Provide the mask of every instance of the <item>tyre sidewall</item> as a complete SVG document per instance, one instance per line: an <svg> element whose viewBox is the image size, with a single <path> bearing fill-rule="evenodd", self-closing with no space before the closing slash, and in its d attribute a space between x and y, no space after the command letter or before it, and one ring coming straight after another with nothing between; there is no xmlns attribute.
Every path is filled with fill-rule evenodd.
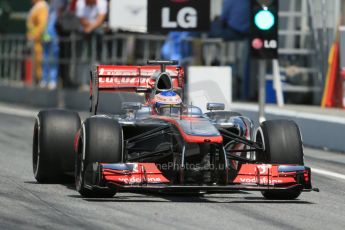
<svg viewBox="0 0 345 230"><path fill-rule="evenodd" d="M74 171L74 138L75 134L80 127L81 122L78 114L72 111L56 110L46 110L39 113L36 119L34 130L33 145L33 163L34 175L37 180L43 182L52 182L61 179L63 174Z"/></svg>
<svg viewBox="0 0 345 230"><path fill-rule="evenodd" d="M304 165L303 154L303 146L300 132L298 127L296 123L292 121L286 120L272 120L261 123L261 129L263 137L264 155L265 163L276 164L293 164Z"/></svg>
<svg viewBox="0 0 345 230"><path fill-rule="evenodd" d="M88 175L90 167L92 170L92 164L96 162L103 163L118 163L123 162L123 138L122 129L119 123L115 120L109 118L93 117L88 119L83 123L80 134L79 141L80 145L78 149L78 153L76 155L76 170L75 174L76 180L76 189L83 197L112 197L117 192L114 189L100 190L93 188L85 183L85 177Z"/></svg>

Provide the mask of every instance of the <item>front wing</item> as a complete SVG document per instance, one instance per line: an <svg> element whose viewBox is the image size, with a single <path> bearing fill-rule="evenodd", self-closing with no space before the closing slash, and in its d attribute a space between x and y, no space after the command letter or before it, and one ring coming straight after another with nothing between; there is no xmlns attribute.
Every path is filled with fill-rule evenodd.
<svg viewBox="0 0 345 230"><path fill-rule="evenodd" d="M253 164L243 164L234 179L228 180L228 184L206 185L174 184L167 178L163 174L158 168L155 163L122 163L112 164L94 163L93 167L92 175L86 182L90 187L99 188L112 187L118 190L135 191L141 191L145 190L152 191L187 192L195 192L224 193L239 190L264 191L269 190L281 190L292 189L301 190L305 192L312 191L319 191L315 188L312 188L311 181L311 171L309 167L298 165Z"/></svg>

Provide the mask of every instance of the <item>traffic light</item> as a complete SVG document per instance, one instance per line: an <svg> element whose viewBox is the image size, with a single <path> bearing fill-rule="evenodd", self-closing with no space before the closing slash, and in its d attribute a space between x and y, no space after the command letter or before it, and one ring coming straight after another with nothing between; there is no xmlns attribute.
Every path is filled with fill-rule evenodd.
<svg viewBox="0 0 345 230"><path fill-rule="evenodd" d="M251 33L250 37L251 51L251 57L259 59L277 59L278 55L278 0L251 0Z"/></svg>

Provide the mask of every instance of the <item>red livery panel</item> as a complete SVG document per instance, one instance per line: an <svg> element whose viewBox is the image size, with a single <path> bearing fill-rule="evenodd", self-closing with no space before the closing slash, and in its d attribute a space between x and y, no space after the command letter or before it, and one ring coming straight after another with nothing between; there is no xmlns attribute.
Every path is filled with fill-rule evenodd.
<svg viewBox="0 0 345 230"><path fill-rule="evenodd" d="M154 163L128 163L124 164L101 164L102 168L102 174L104 179L109 182L113 182L126 185L141 184L158 184L167 183L170 181L165 177L163 176L161 172Z"/></svg>
<svg viewBox="0 0 345 230"><path fill-rule="evenodd" d="M101 65L97 66L98 80L98 87L100 90L105 89L118 89L131 88L135 89L137 88L150 89L154 87L155 83L155 79L152 78L155 72L160 70L160 66L113 66ZM182 88L184 73L182 68L178 67L169 66L165 69L170 75L173 84L173 88Z"/></svg>
<svg viewBox="0 0 345 230"><path fill-rule="evenodd" d="M242 164L237 176L234 180L234 183L247 184L270 185L275 186L273 185L281 184L296 183L296 172L278 172L278 165L264 164Z"/></svg>

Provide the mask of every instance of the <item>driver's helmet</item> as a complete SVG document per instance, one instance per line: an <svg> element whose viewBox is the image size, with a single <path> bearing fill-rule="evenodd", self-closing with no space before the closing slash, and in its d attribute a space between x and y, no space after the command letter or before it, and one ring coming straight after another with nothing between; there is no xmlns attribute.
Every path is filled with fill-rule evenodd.
<svg viewBox="0 0 345 230"><path fill-rule="evenodd" d="M179 114L182 105L182 101L179 95L176 93L172 91L165 91L155 95L154 100L154 107L158 115L164 115Z"/></svg>

